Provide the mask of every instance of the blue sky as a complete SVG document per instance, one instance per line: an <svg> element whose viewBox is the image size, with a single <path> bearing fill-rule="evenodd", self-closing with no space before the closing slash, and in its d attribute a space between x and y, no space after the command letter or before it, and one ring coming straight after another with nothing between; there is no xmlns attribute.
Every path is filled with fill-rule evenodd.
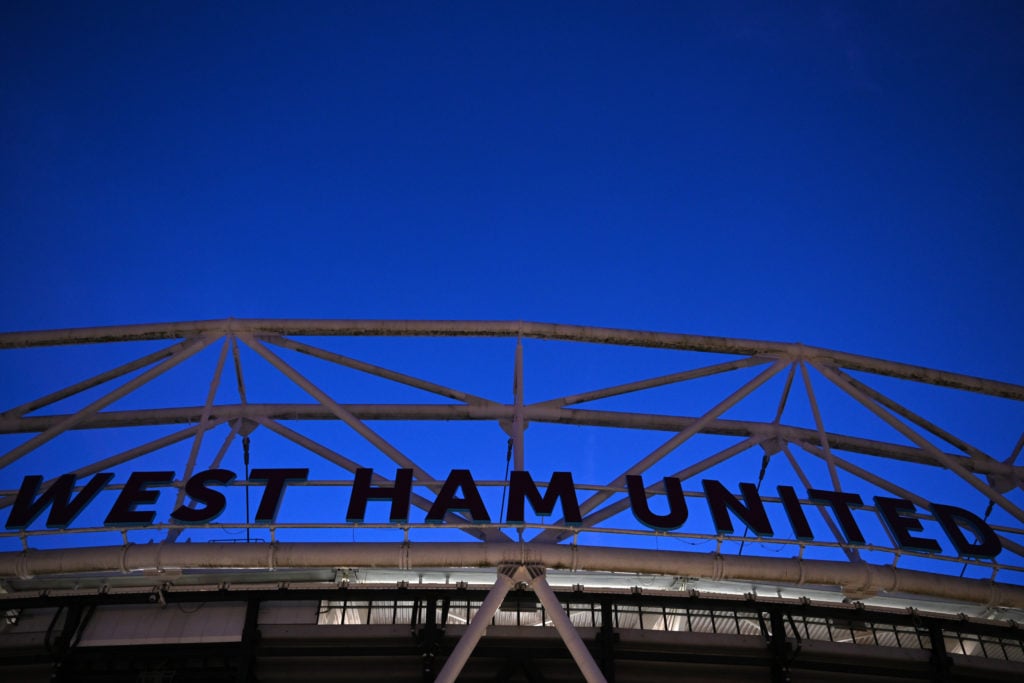
<svg viewBox="0 0 1024 683"><path fill-rule="evenodd" d="M2 8L2 169L4 330L237 316L544 320L800 341L1020 380L1022 222L1024 11L1017 3L459 3L8 3Z"/></svg>
<svg viewBox="0 0 1024 683"><path fill-rule="evenodd" d="M0 210L4 247L0 254L0 320L4 331L232 317L533 320L801 342L1024 384L1021 356L1024 245L1024 6L1014 2L437 3L9 2L0 5ZM1020 426L1001 441L1007 454Z"/></svg>

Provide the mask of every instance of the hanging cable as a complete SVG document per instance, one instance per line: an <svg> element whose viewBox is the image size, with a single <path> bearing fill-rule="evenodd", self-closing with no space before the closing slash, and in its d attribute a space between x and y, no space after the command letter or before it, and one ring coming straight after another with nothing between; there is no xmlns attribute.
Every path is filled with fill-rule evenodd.
<svg viewBox="0 0 1024 683"><path fill-rule="evenodd" d="M766 475L766 471L768 466L770 457L766 448L762 459L761 466L757 483L756 488L757 491L760 492L760 488Z"/></svg>
<svg viewBox="0 0 1024 683"><path fill-rule="evenodd" d="M756 486L756 490L760 493L760 488L765 477L770 457L768 449L764 449L764 454L762 458L761 466ZM742 555L745 543L745 540L740 543L738 555ZM746 538L749 532L749 527L745 525L743 537Z"/></svg>
<svg viewBox="0 0 1024 683"><path fill-rule="evenodd" d="M985 510L985 514L980 520L987 522L988 520L988 515L992 514L992 510L995 506L995 501L989 501L988 506ZM964 577L964 572L967 571L967 562L965 562L963 567L961 567L961 579L965 578Z"/></svg>
<svg viewBox="0 0 1024 683"><path fill-rule="evenodd" d="M513 440L510 436L507 443L506 465L500 510L500 518L503 524L505 520L505 503L509 477L509 470L513 453Z"/></svg>
<svg viewBox="0 0 1024 683"><path fill-rule="evenodd" d="M246 543L251 542L250 515L249 477L250 453L250 439L247 435L242 437L243 453L243 458L245 473L245 504L246 516L245 520L246 526Z"/></svg>

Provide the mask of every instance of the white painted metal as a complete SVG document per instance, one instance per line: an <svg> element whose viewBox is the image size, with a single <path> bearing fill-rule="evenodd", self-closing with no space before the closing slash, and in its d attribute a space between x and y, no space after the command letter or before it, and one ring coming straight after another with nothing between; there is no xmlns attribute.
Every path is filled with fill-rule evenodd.
<svg viewBox="0 0 1024 683"><path fill-rule="evenodd" d="M351 358L304 343L278 336L267 336L264 341L334 363L376 376L469 404L488 405L501 405L488 399L442 385Z"/></svg>
<svg viewBox="0 0 1024 683"><path fill-rule="evenodd" d="M24 332L0 333L0 349L70 344L142 340L177 339L202 335L242 334L259 335L273 334L299 336L388 336L517 337L661 348L741 355L785 356L806 359L822 359L844 368L1019 400L1024 400L1024 386L794 343L760 341L719 337L547 323L489 321L329 320L222 319L209 321L131 325Z"/></svg>
<svg viewBox="0 0 1024 683"><path fill-rule="evenodd" d="M188 568L195 570L237 568L259 569L363 567L397 567L403 569L445 567L497 567L502 565L529 563L552 569L617 572L707 578L713 580L753 581L798 586L840 586L848 594L860 596L883 593L934 597L985 605L1024 608L1024 587L869 564L833 561L601 547L521 543L470 543L374 543L156 544L21 551L0 554L0 576L27 578L90 572L159 572Z"/></svg>
<svg viewBox="0 0 1024 683"><path fill-rule="evenodd" d="M730 458L757 445L761 441L753 436L743 441L726 448L672 475L680 480L685 481ZM598 523L628 509L630 505L629 498L623 498L613 503L610 503L585 516L582 523L581 527L592 527ZM647 493L653 493L663 490L663 485L661 481L650 482L646 489Z"/></svg>
<svg viewBox="0 0 1024 683"><path fill-rule="evenodd" d="M65 418L39 434L0 457L0 469L9 465L27 453L57 436L108 405L121 398L205 348L214 339L206 338L197 338L184 345L156 366L93 402L74 414Z"/></svg>
<svg viewBox="0 0 1024 683"><path fill-rule="evenodd" d="M615 427L675 432L690 428L698 420L693 417L594 410L556 409L532 404L523 407L526 421L569 425ZM385 420L511 420L515 411L511 406L437 405L400 404L386 405L338 404L357 418L364 421ZM199 422L202 412L201 407L114 411L107 411L77 420L74 428L105 428L190 423ZM328 407L316 404L244 404L216 406L215 416L226 420L268 418L276 420L320 420L335 419ZM701 431L707 434L744 437L756 435L794 442L813 440L817 435L816 430L771 423L717 419L706 423ZM919 448L829 432L827 436L833 448L910 462L935 466L936 459ZM1024 466L999 461L971 458L947 452L945 456L969 472L1006 477L1014 481L1024 481ZM66 415L0 418L0 434L42 432L62 421Z"/></svg>
<svg viewBox="0 0 1024 683"><path fill-rule="evenodd" d="M958 462L953 460L916 432L890 414L864 394L837 375L827 366L816 364L820 372L860 403L924 450L934 456L939 464L957 473L962 479L985 495L988 499L994 501L1007 512L1012 515L1020 522L1024 524L1024 511L966 469Z"/></svg>
<svg viewBox="0 0 1024 683"><path fill-rule="evenodd" d="M257 339L250 337L242 337L243 341L282 373L328 409L335 416L376 447L401 467L412 469L416 478L424 480L434 479L404 454L333 400L328 394L316 386L291 366L268 349Z"/></svg>
<svg viewBox="0 0 1024 683"><path fill-rule="evenodd" d="M212 378L198 426L185 467L182 481L186 481L192 477L204 434L209 425L210 415L220 382L229 347L229 340L225 338L222 344L216 367ZM180 484L173 509L180 507L185 501L185 487ZM174 541L181 533L181 529L171 529L166 537L168 541Z"/></svg>
<svg viewBox="0 0 1024 683"><path fill-rule="evenodd" d="M436 683L454 683L480 639L483 635L508 592L516 583L513 577L519 571L515 568L504 567L499 569L495 583L479 608L435 679Z"/></svg>
<svg viewBox="0 0 1024 683"><path fill-rule="evenodd" d="M735 370L767 363L773 360L769 358L752 357L733 361L730 361L691 370L646 379L578 394L548 400L532 404L533 407L548 406L560 407L588 402L682 382L711 376Z"/></svg>
<svg viewBox="0 0 1024 683"><path fill-rule="evenodd" d="M525 446L524 442L526 425L524 416L523 355L522 337L518 337L515 354L514 383L513 389L514 399L513 427L512 431L514 460L514 470L525 470Z"/></svg>
<svg viewBox="0 0 1024 683"><path fill-rule="evenodd" d="M786 364L785 359L780 359L717 404L690 426L677 434L610 482L607 487L623 487L627 476L642 474L647 470L700 431L708 424L716 419L784 368ZM613 495L605 490L596 493L580 504L580 513L585 515L592 511L601 503ZM567 538L568 533L552 530L541 533L535 540L543 542L556 542Z"/></svg>
<svg viewBox="0 0 1024 683"><path fill-rule="evenodd" d="M72 470L77 477L85 477L103 471L174 444L194 436L200 429L199 424L151 441L101 460L94 462L89 465ZM14 496L10 495L0 498L0 509L11 506L14 501ZM211 428L226 421L222 417L211 421L206 428ZM54 482L52 478L43 484L47 487Z"/></svg>
<svg viewBox="0 0 1024 683"><path fill-rule="evenodd" d="M848 374L836 368L832 368L836 375L844 380L851 386L898 415L905 418L939 438L969 454L974 458L990 461L994 460L991 456L906 408L902 405L854 378Z"/></svg>
<svg viewBox="0 0 1024 683"><path fill-rule="evenodd" d="M810 404L816 428L818 432L820 442L827 464L833 490L838 491L842 490L835 464L835 460L830 447L829 442L811 380L805 362L799 362L801 374Z"/></svg>
<svg viewBox="0 0 1024 683"><path fill-rule="evenodd" d="M1024 483L1024 467L1014 464L1024 438L1002 462L846 373L852 370L1023 401L1023 386L794 344L536 323L477 322L230 320L0 334L0 348L131 340L180 339L184 341L30 401L0 415L0 434L34 434L0 458L0 470L70 429L192 423L188 428L73 470L84 477L193 436L194 441L185 468L185 476L194 471L204 433L226 422L231 426L213 462L220 463L236 435L263 426L349 472L361 465L281 422L339 419L399 465L413 468L418 483L437 491L439 482L365 423L374 420L482 420L499 422L512 436L516 470L525 467L524 429L531 422L645 429L675 433L665 443L634 463L606 486L579 486L595 492L583 502L584 525L576 531L588 532L629 506L622 489L625 474L649 474L652 467L698 433L735 437L738 441L712 455L700 455L675 475L686 480L761 443L770 455L782 451L806 488L813 484L787 445L795 443L825 461L832 489L840 490L839 469L924 507L929 497L847 460L835 451L878 456L950 471L1024 524L1024 510L1007 496ZM550 545L577 532L560 525L533 525L541 531L528 543L512 543L497 524L472 527L464 517L450 513L446 520L484 543L452 544L268 544L261 547L195 544L92 548L0 554L0 576L50 575L89 571L160 571L169 567L244 568L370 566L496 566L506 563L538 562L549 567L804 584L841 585L853 596L877 591L928 595L994 605L1024 606L1021 587L895 569L900 553L890 549L894 567L866 565L842 540L834 521L818 507L850 562L826 561ZM516 340L513 401L507 404L342 355L281 335L503 337ZM734 354L742 358L527 404L524 397L523 339L547 339ZM402 404L373 405L341 404L267 347L267 343L460 402L456 405ZM767 368L697 417L566 407L767 364ZM225 340L204 404L195 407L103 412L106 407L221 338ZM806 363L914 444L910 446L828 432ZM249 403L238 348L238 338L317 402L295 405ZM723 415L785 369L789 371L773 422L726 420ZM65 415L34 415L30 413L148 366L153 366L76 412ZM813 429L780 423L798 363L813 416ZM240 404L219 406L215 400L229 343L234 361ZM1019 529L996 527L1007 551L1024 560ZM826 543L773 539L794 548L819 547ZM924 432L963 452L951 453L931 442ZM430 502L414 494L413 504L425 508ZM11 506L13 495L0 499L0 508ZM705 534L704 538L721 544L723 536ZM660 482L651 481L647 490L656 491ZM991 562L994 577L1001 565ZM632 532L601 528L608 533Z"/></svg>
<svg viewBox="0 0 1024 683"><path fill-rule="evenodd" d="M282 425L275 421L264 418L259 418L258 422L272 431L288 439L351 473L355 472L359 464L337 453L326 446ZM502 541L511 541L502 532L493 528L479 529L471 527L461 526L459 528L472 536L481 540ZM432 502L417 494L413 493L410 498L412 504L424 510L430 510ZM453 512L447 512L444 518L446 522L465 525L469 520ZM394 482L375 472L371 481L378 486L391 484Z"/></svg>
<svg viewBox="0 0 1024 683"><path fill-rule="evenodd" d="M546 616L550 619L567 647L585 679L589 683L606 683L606 679L591 655L553 591L547 582L543 571L531 572L532 578L530 585L544 607Z"/></svg>
<svg viewBox="0 0 1024 683"><path fill-rule="evenodd" d="M836 523L824 508L819 505L818 509L821 516L828 527L833 538L843 547L847 557L851 560L860 560L859 550L855 548L849 548L843 545L843 537ZM783 443L781 447L794 471L797 475L805 489L812 488L810 480L787 444ZM821 449L818 449L815 454L823 458L825 457Z"/></svg>
<svg viewBox="0 0 1024 683"><path fill-rule="evenodd" d="M3 417L19 417L24 414L52 404L64 399L125 375L171 356L184 346L185 342L162 349L115 368L69 386L45 396L4 412Z"/></svg>

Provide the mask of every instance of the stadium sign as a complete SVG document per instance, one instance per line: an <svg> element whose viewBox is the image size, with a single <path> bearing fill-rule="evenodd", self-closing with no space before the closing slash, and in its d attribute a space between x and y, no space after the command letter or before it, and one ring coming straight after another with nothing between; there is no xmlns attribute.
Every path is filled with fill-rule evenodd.
<svg viewBox="0 0 1024 683"><path fill-rule="evenodd" d="M76 474L63 474L41 492L43 476L26 475L13 503L5 528L23 531L48 509L47 527L65 529L114 478L114 473L97 473L76 492ZM551 516L559 503L563 525L581 525L583 521L571 472L553 472L543 494L527 470L512 471L508 483L508 504L504 511L504 524L524 524L527 501L538 516ZM792 486L778 485L777 494L793 534L799 540L813 541L815 537L804 511L805 503L829 507L849 545L865 545L865 537L853 514L853 508L865 506L857 493L808 488L805 502L801 502ZM734 533L732 514L758 537L774 537L775 531L756 485L741 481L738 497L717 479L702 480L703 496L718 534ZM161 487L175 485L174 471L141 471L131 473L104 519L105 527L143 526L152 524L157 512L147 507L157 503ZM347 523L363 523L369 501L390 501L389 521L396 524L408 524L413 482L412 469L398 469L390 486L374 485L374 474L371 468L356 469L346 515ZM1000 539L985 521L967 509L930 502L928 509L960 557L995 558L1003 548ZM191 476L183 487L190 501L175 508L170 517L179 524L211 524L227 508L227 498L218 488L236 481L237 473L226 469L209 469ZM424 519L427 524L442 524L450 514L463 513L467 521L489 524L492 520L469 469L452 469L440 488ZM662 478L667 509L663 514L652 511L641 475L626 475L625 482L632 513L639 522L652 529L667 532L682 528L690 514L679 477ZM874 496L874 509L899 549L939 554L943 550L936 539L918 535L925 530L915 504L906 498ZM308 468L262 468L253 470L247 481L264 487L254 519L257 524L273 524L288 484L308 480Z"/></svg>

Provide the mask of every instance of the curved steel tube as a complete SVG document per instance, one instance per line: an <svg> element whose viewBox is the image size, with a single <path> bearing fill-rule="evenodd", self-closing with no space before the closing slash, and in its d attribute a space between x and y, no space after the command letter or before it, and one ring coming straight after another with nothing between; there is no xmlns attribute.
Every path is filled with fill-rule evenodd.
<svg viewBox="0 0 1024 683"><path fill-rule="evenodd" d="M172 339L213 334L276 334L298 336L430 336L519 337L697 351L742 355L769 355L827 359L844 368L1024 401L1024 386L1009 383L794 343L574 325L512 321L321 320L232 319L221 320L133 325L6 333L0 334L0 349L71 344Z"/></svg>
<svg viewBox="0 0 1024 683"><path fill-rule="evenodd" d="M243 569L381 567L410 569L416 567L496 567L507 564L535 563L550 569L622 572L801 585L839 586L851 597L883 593L900 593L968 602L997 607L1024 608L1024 587L861 563L647 550L623 548L539 544L471 543L283 543L248 545L186 544L155 544L26 551L0 554L0 577L31 577L92 572L156 571L181 568L202 569Z"/></svg>

